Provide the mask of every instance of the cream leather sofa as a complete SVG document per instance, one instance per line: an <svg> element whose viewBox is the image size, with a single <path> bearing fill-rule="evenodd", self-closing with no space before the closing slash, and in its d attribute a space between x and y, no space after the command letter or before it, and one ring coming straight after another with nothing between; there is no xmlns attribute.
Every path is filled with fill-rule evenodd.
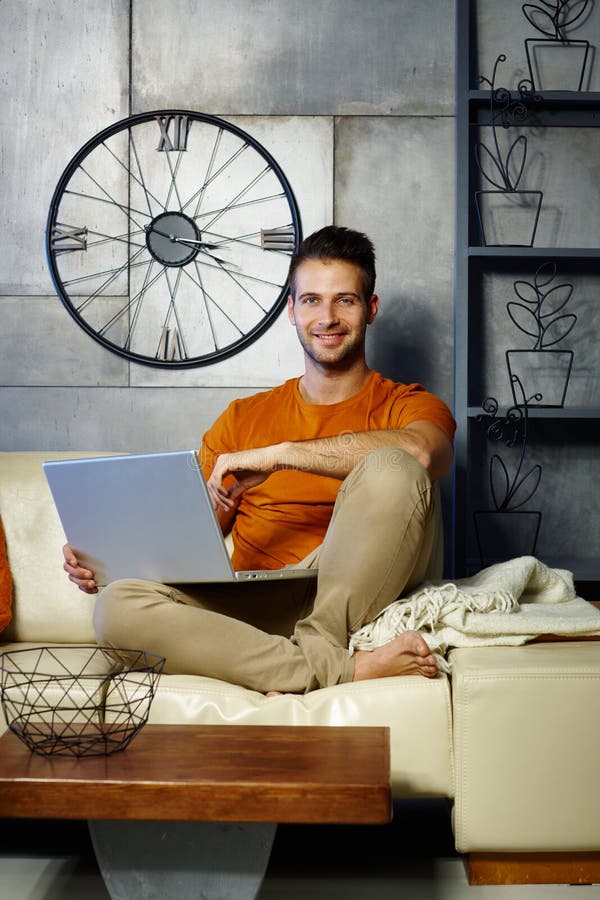
<svg viewBox="0 0 600 900"><path fill-rule="evenodd" d="M391 776L395 798L444 797L454 801L453 821L457 849L462 852L504 853L600 851L600 783L596 752L600 741L600 642L535 644L521 648L486 648L451 651L453 674L430 680L415 676L382 679L327 688L302 696L269 697L205 677L162 675L149 721L167 723L386 725L391 728ZM36 452L0 453L0 508L14 581L13 621L0 636L0 651L38 644L95 642L91 616L95 599L84 595L68 582L61 566L64 537L41 466L43 460L95 454Z"/></svg>

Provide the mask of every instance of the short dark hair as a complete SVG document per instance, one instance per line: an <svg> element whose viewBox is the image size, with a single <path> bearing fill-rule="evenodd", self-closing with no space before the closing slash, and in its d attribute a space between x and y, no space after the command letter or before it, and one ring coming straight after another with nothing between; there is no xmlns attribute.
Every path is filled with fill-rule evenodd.
<svg viewBox="0 0 600 900"><path fill-rule="evenodd" d="M365 300L368 301L374 292L376 275L375 266L375 252L371 240L364 234L345 227L331 225L323 228L306 237L292 257L290 265L288 278L291 292L293 297L295 290L295 274L300 264L309 259L336 260L344 260L355 264L361 271Z"/></svg>

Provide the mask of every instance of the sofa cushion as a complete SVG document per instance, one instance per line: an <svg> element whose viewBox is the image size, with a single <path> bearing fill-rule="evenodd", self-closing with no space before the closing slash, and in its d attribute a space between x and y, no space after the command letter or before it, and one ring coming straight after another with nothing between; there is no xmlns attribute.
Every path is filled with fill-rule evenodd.
<svg viewBox="0 0 600 900"><path fill-rule="evenodd" d="M66 452L0 452L0 513L4 526L13 580L13 620L2 634L2 640L13 640L51 642L93 642L95 638L92 623L94 597L86 595L68 581L62 567L62 548L65 538L42 468L42 462L49 459L72 458L96 455L91 452L80 453Z"/></svg>
<svg viewBox="0 0 600 900"><path fill-rule="evenodd" d="M198 676L162 675L150 712L149 722L171 724L201 724L385 726L390 727L391 771L392 792L395 797L452 797L454 793L450 692L448 677L441 674L434 679L412 676L385 678L337 685L300 695L287 694L269 698L260 693L213 679Z"/></svg>

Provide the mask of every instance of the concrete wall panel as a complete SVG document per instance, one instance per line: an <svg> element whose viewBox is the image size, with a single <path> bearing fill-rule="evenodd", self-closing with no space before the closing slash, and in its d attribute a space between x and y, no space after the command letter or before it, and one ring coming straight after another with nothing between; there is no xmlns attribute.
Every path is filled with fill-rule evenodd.
<svg viewBox="0 0 600 900"><path fill-rule="evenodd" d="M124 0L101 3L90 0L75 3L64 0L5 0L0 6L0 101L3 123L2 154L0 158L0 192L2 196L3 252L0 261L0 294L45 294L52 290L44 255L44 231L51 196L62 171L80 145L102 127L128 113L128 86L129 2Z"/></svg>
<svg viewBox="0 0 600 900"><path fill-rule="evenodd" d="M118 452L152 452L162 450L192 449L198 447L203 433L231 400L254 392L238 388L227 390L162 389L100 388L50 388L4 387L0 393L1 450L58 450L62 449L111 450Z"/></svg>
<svg viewBox="0 0 600 900"><path fill-rule="evenodd" d="M258 114L452 114L453 106L454 3L450 0L423 0L418 4L405 0L310 0L298 4L295 0L221 0L217 3L206 3L201 0L133 0L133 103L135 112L167 105L228 114L243 112Z"/></svg>
<svg viewBox="0 0 600 900"><path fill-rule="evenodd" d="M16 297L0 297L0 385L29 386L60 385L69 386L108 385L128 385L128 362L107 351L98 343L90 338L71 318L57 297L41 297L20 296ZM121 305L121 299L112 298L106 302L118 309Z"/></svg>
<svg viewBox="0 0 600 900"><path fill-rule="evenodd" d="M370 363L390 377L406 382L419 381L452 404L450 377L452 369L453 321L454 171L454 127L451 119L416 117L341 118L336 124L336 219L338 223L365 231L374 241L377 254L377 291L381 300L381 312L370 332Z"/></svg>

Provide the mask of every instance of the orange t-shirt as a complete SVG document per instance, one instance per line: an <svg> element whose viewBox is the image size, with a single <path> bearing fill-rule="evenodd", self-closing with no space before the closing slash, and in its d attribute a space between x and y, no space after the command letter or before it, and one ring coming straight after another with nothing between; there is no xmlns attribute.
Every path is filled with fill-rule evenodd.
<svg viewBox="0 0 600 900"><path fill-rule="evenodd" d="M313 404L303 400L295 378L274 389L232 402L204 436L201 457L203 471L208 479L218 454L271 445L284 441L301 441L347 434L350 443L353 432L387 429L400 429L417 420L430 421L442 428L452 440L456 424L446 404L417 384L406 385L395 383L372 370L361 392L342 402L328 405ZM272 569L298 562L322 542L332 514L334 502L341 483L339 479L293 470L282 470L274 473L260 485L244 492L237 510L232 531L234 543L233 565L235 569Z"/></svg>

